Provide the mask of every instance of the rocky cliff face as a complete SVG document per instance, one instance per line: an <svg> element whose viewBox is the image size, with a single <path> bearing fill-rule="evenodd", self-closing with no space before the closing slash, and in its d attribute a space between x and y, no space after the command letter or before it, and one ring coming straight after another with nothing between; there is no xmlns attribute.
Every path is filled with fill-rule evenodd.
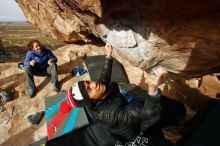
<svg viewBox="0 0 220 146"><path fill-rule="evenodd" d="M220 71L220 15L220 0L176 0L172 1L166 0L120 0L116 1L108 0L31 0L17 0L17 2L24 12L30 22L31 22L45 34L50 36L58 40L69 43L80 41L89 42L93 41L96 37L101 38L104 42L108 42L113 45L117 53L134 65L139 67L144 70L149 70L158 66L162 66L171 72L179 74L187 78L195 77Z"/></svg>

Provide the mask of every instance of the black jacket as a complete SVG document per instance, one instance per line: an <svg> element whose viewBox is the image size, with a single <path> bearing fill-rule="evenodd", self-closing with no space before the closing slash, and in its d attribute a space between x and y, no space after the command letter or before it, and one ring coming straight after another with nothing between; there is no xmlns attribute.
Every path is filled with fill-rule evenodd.
<svg viewBox="0 0 220 146"><path fill-rule="evenodd" d="M106 57L105 62L99 81L107 86L106 96L104 100L94 102L93 106L89 108L97 119L102 122L107 129L109 129L112 136L119 137L126 140L131 140L137 136L140 131L143 131L154 124L159 120L161 107L160 104L160 96L159 92L156 96L151 96L147 94L144 102L139 105L134 106L128 103L119 90L118 84L114 82L110 82L111 80L112 64L113 60Z"/></svg>
<svg viewBox="0 0 220 146"><path fill-rule="evenodd" d="M60 137L54 139L47 142L47 146L55 146L59 145L66 146L78 145L83 146L110 146L135 145L142 146L146 145L153 146L168 146L168 145L161 136L156 133L154 129L150 128L160 117L161 106L160 105L160 96L159 94L154 97L150 96L146 93L146 97L143 103L138 106L130 105L124 98L120 93L118 88L118 84L114 82L110 82L111 78L112 59L106 58L104 67L99 81L107 85L108 89L105 100L94 102L94 104L91 108L86 107L86 111L87 115L91 121L97 120L93 123L91 123L85 127L80 128ZM145 131L141 137L142 132L140 131ZM148 128L147 132L144 130Z"/></svg>

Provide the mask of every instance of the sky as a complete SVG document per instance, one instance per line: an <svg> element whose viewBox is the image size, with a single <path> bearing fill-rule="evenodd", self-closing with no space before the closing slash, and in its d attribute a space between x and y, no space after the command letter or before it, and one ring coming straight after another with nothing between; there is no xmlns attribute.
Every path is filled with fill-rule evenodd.
<svg viewBox="0 0 220 146"><path fill-rule="evenodd" d="M27 20L24 15L18 4L14 1L16 0L0 0L0 21L25 21Z"/></svg>

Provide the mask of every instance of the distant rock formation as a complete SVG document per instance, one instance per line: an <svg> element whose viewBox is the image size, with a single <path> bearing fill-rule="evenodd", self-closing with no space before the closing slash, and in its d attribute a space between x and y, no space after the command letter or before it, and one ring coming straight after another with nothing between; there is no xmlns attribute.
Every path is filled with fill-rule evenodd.
<svg viewBox="0 0 220 146"><path fill-rule="evenodd" d="M191 78L220 71L220 0L177 0L173 1L165 0L112 0L52 0L45 1L41 0L17 0L17 2L24 12L29 21L31 22L45 34L64 42L70 43L79 41L90 42L96 37L100 38L105 42L109 42L122 57L126 59L132 64L139 67L144 70L148 70L158 66L162 66L171 72L179 74L187 78Z"/></svg>

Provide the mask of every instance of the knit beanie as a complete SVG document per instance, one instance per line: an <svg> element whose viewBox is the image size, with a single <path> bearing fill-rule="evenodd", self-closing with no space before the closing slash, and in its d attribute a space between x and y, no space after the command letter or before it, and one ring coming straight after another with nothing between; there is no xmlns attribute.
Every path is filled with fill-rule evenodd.
<svg viewBox="0 0 220 146"><path fill-rule="evenodd" d="M80 82L76 82L72 87L67 90L66 97L66 101L62 102L60 106L60 112L65 113L67 113L72 109L76 107L83 107L90 106L92 102L86 90L84 83L84 81L78 81Z"/></svg>

